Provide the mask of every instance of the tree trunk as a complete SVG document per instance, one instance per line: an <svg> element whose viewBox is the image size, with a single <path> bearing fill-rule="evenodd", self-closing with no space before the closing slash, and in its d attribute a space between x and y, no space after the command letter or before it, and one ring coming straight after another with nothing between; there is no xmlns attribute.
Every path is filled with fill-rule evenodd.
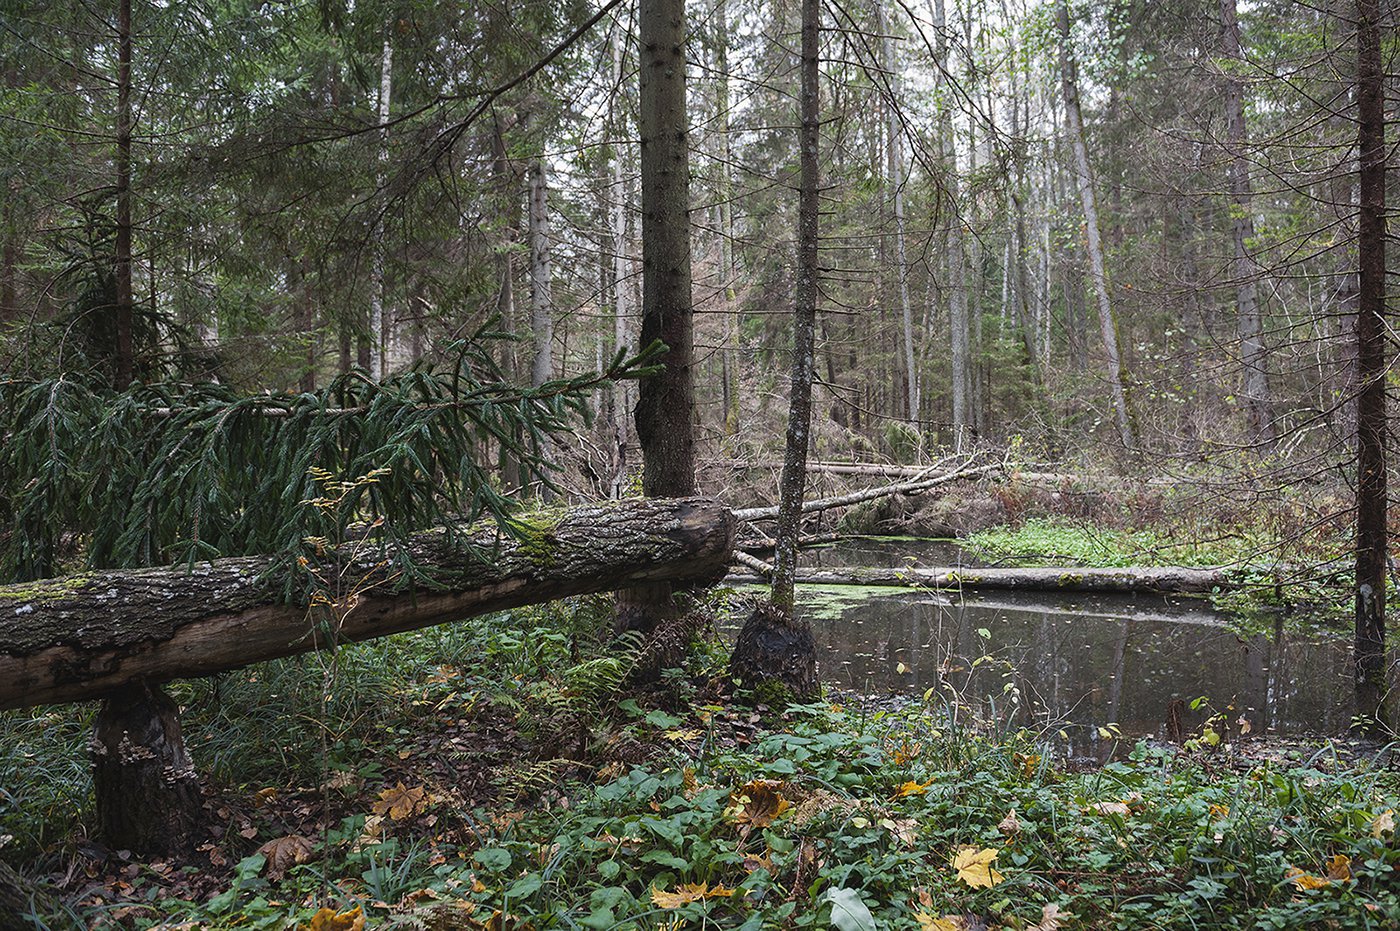
<svg viewBox="0 0 1400 931"><path fill-rule="evenodd" d="M1113 593L1207 593L1213 590L1237 587L1225 570L1210 568L1168 567L1110 569L1072 567L984 568L913 568L889 569L861 567L845 569L799 569L795 580L803 584L919 587L943 590L1006 590ZM759 574L733 573L726 578L726 583L749 583L764 581Z"/></svg>
<svg viewBox="0 0 1400 931"><path fill-rule="evenodd" d="M102 839L112 849L129 849L141 855L166 856L190 852L196 840L202 809L197 775L183 741L177 706L162 690L142 685L129 685L108 695L96 720L92 742L95 798Z"/></svg>
<svg viewBox="0 0 1400 931"><path fill-rule="evenodd" d="M1079 103L1075 60L1073 54L1067 0L1058 0L1057 4L1060 38L1060 66L1067 125L1074 151L1077 180L1085 222L1088 254L1098 309L1100 328L1118 433L1124 448L1135 448L1136 440L1126 391L1117 324L1111 302L1101 241L1100 227L1092 176Z"/></svg>
<svg viewBox="0 0 1400 931"><path fill-rule="evenodd" d="M627 231L625 163L628 147L622 110L614 93L610 99L616 108L613 114L613 134L618 141L613 148L611 187L612 287L614 306L612 351L614 355L624 351L630 344L631 286L627 253ZM626 480L627 450L629 439L628 414L631 404L631 381L611 383L608 390L613 393L611 429L615 450L610 487L611 496L617 498L622 496ZM625 43L624 20L619 16L614 25L611 43L614 87L620 88L624 75Z"/></svg>
<svg viewBox="0 0 1400 931"><path fill-rule="evenodd" d="M902 342L905 365L906 397L906 420L915 425L920 419L920 390L913 316L908 283L908 260L905 225L903 132L898 111L901 99L901 73L894 46L894 41L885 21L883 4L877 2L874 7L876 19L876 30L882 37L882 62L889 84L889 98L884 101L888 134L886 180L890 193L894 224L896 274L901 306Z"/></svg>
<svg viewBox="0 0 1400 931"><path fill-rule="evenodd" d="M492 116L492 181L503 230L498 236L495 245L498 267L498 286L496 308L500 329L514 334L516 313L514 293L514 273L511 249L515 237L518 207L514 178L511 171L504 135L506 128L498 112ZM509 492L521 487L520 463L503 443L499 450L499 470L503 487ZM500 340L498 365L508 380L516 377L516 359L513 340Z"/></svg>
<svg viewBox="0 0 1400 931"><path fill-rule="evenodd" d="M115 332L116 337L115 388L125 389L134 379L134 303L132 277L133 245L133 228L131 206L131 158L133 123L131 75L132 55L132 19L131 0L119 0L118 19L118 101L115 168L116 223L115 250L115 281L116 287Z"/></svg>
<svg viewBox="0 0 1400 931"><path fill-rule="evenodd" d="M659 340L667 347L661 372L641 379L635 414L636 431L643 457L643 492L650 497L690 495L695 489L694 460L693 316L691 282L688 134L685 76L686 17L684 0L639 0L639 133L641 153L643 285L640 344L644 348ZM618 594L618 629L652 630L657 621L675 611L668 585L662 583Z"/></svg>
<svg viewBox="0 0 1400 931"><path fill-rule="evenodd" d="M939 136L949 207L952 213L947 230L947 263L949 302L952 417L956 448L975 427L972 412L974 368L971 356L966 258L963 240L963 222L956 154L957 143L953 125L951 101L944 100L939 113ZM938 58L937 83L944 94L950 93L947 76L951 74L946 29L946 9L944 0L929 0L934 22L935 52Z"/></svg>
<svg viewBox="0 0 1400 931"><path fill-rule="evenodd" d="M1358 710L1374 718L1384 719L1383 697L1386 689L1385 620L1387 549L1386 403L1385 238L1386 175L1384 75L1381 52L1381 8L1379 0L1357 0L1357 53L1358 153L1360 196L1358 226L1359 292L1356 328L1358 392L1357 399L1357 492L1355 674Z"/></svg>
<svg viewBox="0 0 1400 931"><path fill-rule="evenodd" d="M1240 30L1235 0L1221 0L1220 8L1225 76L1226 142L1229 149L1229 169L1238 330L1243 368L1243 392L1248 442L1267 448L1274 440L1274 428L1267 367L1268 358L1258 300L1255 265L1249 251L1249 242L1254 236L1251 185L1248 160L1245 150L1247 139L1242 83L1236 71L1243 67Z"/></svg>
<svg viewBox="0 0 1400 931"><path fill-rule="evenodd" d="M0 931L32 931L46 926L37 919L47 918L54 909L53 899L50 893L29 883L7 864L0 860Z"/></svg>
<svg viewBox="0 0 1400 931"><path fill-rule="evenodd" d="M642 584L700 584L723 576L733 547L734 518L726 508L702 499L636 501L570 509L551 527L529 529L521 541L508 540L492 524L466 530L450 543L441 530L416 535L411 546L414 562L435 579L436 587L406 588L373 545L346 546L344 577L365 578L366 589L335 632L309 621L306 607L284 603L281 585L269 575L282 563L270 557L227 559L194 566L99 573L0 587L0 606L11 621L0 628L0 708L86 699L134 683L205 675L267 659L307 652L338 642L353 642L528 604ZM334 562L340 551L332 550L324 559Z"/></svg>

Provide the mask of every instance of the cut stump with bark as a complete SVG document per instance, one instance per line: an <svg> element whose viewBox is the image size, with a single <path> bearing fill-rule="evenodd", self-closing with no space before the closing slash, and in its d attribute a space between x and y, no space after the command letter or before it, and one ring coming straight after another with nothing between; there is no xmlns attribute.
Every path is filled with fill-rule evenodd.
<svg viewBox="0 0 1400 931"><path fill-rule="evenodd" d="M6 863L0 860L0 931L30 931L43 926L34 920L35 915L42 916L52 911L52 899L47 891L28 882Z"/></svg>
<svg viewBox="0 0 1400 931"><path fill-rule="evenodd" d="M103 840L112 849L127 849L142 855L166 856L188 852L194 846L201 819L201 801L197 775L183 740L177 706L159 687L131 686L115 691L105 700L96 721L92 743L96 805Z"/></svg>

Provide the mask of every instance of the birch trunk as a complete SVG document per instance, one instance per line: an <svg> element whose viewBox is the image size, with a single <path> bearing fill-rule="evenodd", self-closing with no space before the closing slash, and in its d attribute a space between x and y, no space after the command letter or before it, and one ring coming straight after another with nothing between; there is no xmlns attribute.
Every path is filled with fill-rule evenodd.
<svg viewBox="0 0 1400 931"><path fill-rule="evenodd" d="M1085 219L1087 249L1097 305L1101 335L1119 439L1126 448L1135 449L1136 439L1128 401L1117 325L1111 301L1103 253L1096 199L1079 102L1075 59L1072 50L1067 0L1057 0L1060 41L1060 69L1067 127L1072 143L1080 199Z"/></svg>
<svg viewBox="0 0 1400 931"><path fill-rule="evenodd" d="M387 374L387 329L389 324L386 318L384 296L385 256L383 212L378 210L373 226L370 283L369 369L372 378L381 379ZM376 179L379 194L383 195L385 164L387 160L387 124L391 107L393 51L387 26L381 57L381 70L377 106L377 118L380 128L380 146Z"/></svg>
<svg viewBox="0 0 1400 931"><path fill-rule="evenodd" d="M947 232L947 270L949 286L949 304L953 426L956 446L960 446L966 434L976 429L972 417L973 381L969 324L966 257L964 248L957 157L957 143L952 121L951 92L947 78L950 66L948 50L945 0L930 0L935 32L935 53L938 57L939 135L949 203L953 213Z"/></svg>
<svg viewBox="0 0 1400 931"><path fill-rule="evenodd" d="M532 160L529 171L529 205L527 222L530 257L531 330L533 339L533 353L531 375L531 385L538 388L553 377L553 349L554 333L552 287L551 281L552 271L550 248L550 223L548 211L548 178L543 154Z"/></svg>
<svg viewBox="0 0 1400 931"><path fill-rule="evenodd" d="M617 104L619 95L613 95L613 132L616 142L613 148L611 184L612 288L614 306L612 351L614 355L623 351L630 345L629 326L631 287L627 254L627 187L625 165L628 146L625 140L624 119ZM614 393L611 428L615 449L610 491L611 497L620 498L625 481L629 428L628 419L631 407L631 381L624 381L610 386L609 390ZM613 86L620 88L623 78L625 55L624 22L620 16L614 24L611 41Z"/></svg>

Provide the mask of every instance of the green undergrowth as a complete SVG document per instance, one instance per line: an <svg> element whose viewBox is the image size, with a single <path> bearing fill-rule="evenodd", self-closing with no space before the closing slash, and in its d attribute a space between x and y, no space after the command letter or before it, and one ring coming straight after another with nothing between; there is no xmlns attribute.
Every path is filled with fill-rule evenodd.
<svg viewBox="0 0 1400 931"><path fill-rule="evenodd" d="M1236 539L1203 543L1195 540L1179 540L1152 529L1127 530L1099 528L1089 524L1052 519L1030 519L1018 525L993 528L973 534L964 545L979 558L993 562L1013 561L1023 565L1059 565L1070 564L1093 567L1159 566L1164 565L1199 566L1232 565L1252 561L1259 549L1244 541Z"/></svg>
<svg viewBox="0 0 1400 931"><path fill-rule="evenodd" d="M605 603L582 601L484 618L342 650L330 667L316 659L264 664L209 682L178 685L192 753L215 789L211 811L229 825L192 863L136 863L65 886L69 925L122 928L352 928L361 916L366 928L610 931L657 928L888 929L1390 928L1400 922L1400 848L1392 824L1400 802L1400 774L1330 747L1284 760L1253 762L1201 739L1185 750L1123 746L1123 760L1087 771L1064 764L1048 737L979 718L963 698L933 692L905 708L821 702L778 710L735 706L713 687L724 653L706 636L693 643L687 667L642 690L626 681L639 646L608 636ZM68 872L72 844L93 821L85 808L84 713L80 710L6 715L3 766L11 862L48 864L50 878Z"/></svg>

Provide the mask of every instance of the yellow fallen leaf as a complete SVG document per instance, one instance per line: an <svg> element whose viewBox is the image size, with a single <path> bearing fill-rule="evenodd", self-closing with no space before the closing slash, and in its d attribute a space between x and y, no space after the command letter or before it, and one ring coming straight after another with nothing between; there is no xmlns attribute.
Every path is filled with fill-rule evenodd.
<svg viewBox="0 0 1400 931"><path fill-rule="evenodd" d="M363 931L365 924L365 919L360 906L343 913L336 913L334 909L327 907L320 908L312 918L307 931Z"/></svg>
<svg viewBox="0 0 1400 931"><path fill-rule="evenodd" d="M1350 866L1350 858L1341 854L1337 854L1328 859L1326 866L1328 879L1337 882L1343 882L1351 880L1353 876Z"/></svg>
<svg viewBox="0 0 1400 931"><path fill-rule="evenodd" d="M1209 807L1209 813L1212 818L1224 818L1229 816L1230 810L1227 805L1211 804Z"/></svg>
<svg viewBox="0 0 1400 931"><path fill-rule="evenodd" d="M967 931L969 925L963 916L949 915L938 917L922 912L916 912L915 917L922 931Z"/></svg>
<svg viewBox="0 0 1400 931"><path fill-rule="evenodd" d="M371 807L374 814L382 816L387 815L391 820L400 821L410 817L427 807L428 801L426 789L420 786L410 789L405 786L403 782L399 782L395 787L386 789L379 793L379 800Z"/></svg>
<svg viewBox="0 0 1400 931"><path fill-rule="evenodd" d="M1091 806L1089 810L1104 815L1119 815L1126 818L1131 812L1130 806L1122 802L1100 802Z"/></svg>
<svg viewBox="0 0 1400 931"><path fill-rule="evenodd" d="M1019 766L1023 776L1029 778L1034 775L1042 759L1040 755L1032 754L1028 755L1019 753L1013 753L1013 762Z"/></svg>
<svg viewBox="0 0 1400 931"><path fill-rule="evenodd" d="M900 798L925 794L927 788L933 784L932 780L925 783L920 783L915 780L910 780L897 787L894 798Z"/></svg>
<svg viewBox="0 0 1400 931"><path fill-rule="evenodd" d="M1300 888L1310 890L1323 888L1331 884L1331 880L1309 874L1299 868L1289 868L1285 874L1285 879L1292 882Z"/></svg>
<svg viewBox="0 0 1400 931"><path fill-rule="evenodd" d="M1371 834L1373 838L1379 839L1386 833L1394 834L1396 830L1395 817L1394 810L1388 809L1386 811L1378 815L1373 819L1371 827Z"/></svg>
<svg viewBox="0 0 1400 931"><path fill-rule="evenodd" d="M960 880L974 888L990 888L1004 881L1004 876L992 866L999 852L990 848L980 849L969 846L961 849L955 856L952 864Z"/></svg>
<svg viewBox="0 0 1400 931"><path fill-rule="evenodd" d="M676 729L664 732L662 736L666 739L675 742L683 742L695 740L703 736L703 732L697 729Z"/></svg>
<svg viewBox="0 0 1400 931"><path fill-rule="evenodd" d="M712 888L706 883L692 883L679 886L674 893L655 888L651 892L652 903L663 909L673 909L704 899L732 897L736 891L721 884Z"/></svg>

